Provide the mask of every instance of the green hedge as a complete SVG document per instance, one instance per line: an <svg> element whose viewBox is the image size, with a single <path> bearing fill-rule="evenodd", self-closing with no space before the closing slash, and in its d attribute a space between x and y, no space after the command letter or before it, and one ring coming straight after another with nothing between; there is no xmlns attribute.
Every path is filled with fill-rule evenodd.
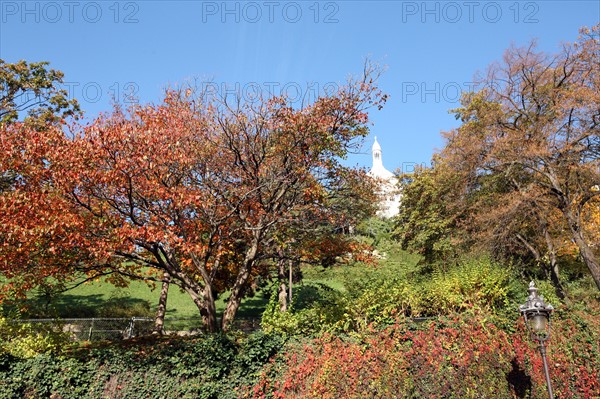
<svg viewBox="0 0 600 399"><path fill-rule="evenodd" d="M81 399L112 398L130 399L151 398L237 398L239 387L255 383L264 365L283 345L283 338L257 333L242 339L221 335L213 335L195 339L152 339L108 346L83 348L71 353L59 355L48 353L29 358L18 358L6 352L0 354L0 397L4 399L18 398Z"/></svg>

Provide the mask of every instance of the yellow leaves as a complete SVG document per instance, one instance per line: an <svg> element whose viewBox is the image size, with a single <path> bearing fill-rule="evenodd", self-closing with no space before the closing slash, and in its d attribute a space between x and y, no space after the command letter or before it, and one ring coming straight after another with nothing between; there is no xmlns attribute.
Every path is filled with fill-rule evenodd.
<svg viewBox="0 0 600 399"><path fill-rule="evenodd" d="M592 247L599 248L600 238L600 198L597 197L587 203L583 210L582 214L583 226L586 237L588 241Z"/></svg>

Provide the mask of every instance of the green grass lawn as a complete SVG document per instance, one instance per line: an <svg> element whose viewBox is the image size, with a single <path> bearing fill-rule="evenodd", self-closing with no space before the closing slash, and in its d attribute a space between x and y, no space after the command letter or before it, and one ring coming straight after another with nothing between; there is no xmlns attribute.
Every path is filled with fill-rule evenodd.
<svg viewBox="0 0 600 399"><path fill-rule="evenodd" d="M128 287L120 288L102 280L84 283L63 293L47 296L39 289L31 292L28 299L29 311L21 317L34 318L48 318L55 317L66 318L89 317L128 317L137 316L154 317L160 291L160 285L153 287L141 281L131 281ZM303 285L322 284L339 291L344 291L344 282L351 278L363 277L367 278L370 271L377 267L393 266L397 269L411 271L419 258L402 251L390 248L385 259L380 260L380 266L366 266L361 264L337 265L326 268L318 266L303 266L303 281L295 285L297 290ZM170 286L167 304L167 318L199 318L199 313L188 294L184 292L174 285ZM249 297L244 299L238 312L238 318L259 318L266 307L272 289L268 286ZM218 313L222 313L225 308L225 300L229 294L222 293L216 303Z"/></svg>
<svg viewBox="0 0 600 399"><path fill-rule="evenodd" d="M160 286L153 287L141 281L131 281L128 287L117 287L105 281L94 281L82 284L65 292L48 297L39 290L31 292L28 300L29 310L25 316L32 317L59 317L63 318L76 317L116 317L153 316L157 305L160 292ZM168 296L166 316L172 318L199 318L198 309L192 301L189 295L176 286L171 284ZM238 313L239 317L259 317L268 302L268 293L264 290L243 301ZM219 298L216 303L218 313L224 312L227 293L223 293Z"/></svg>
<svg viewBox="0 0 600 399"><path fill-rule="evenodd" d="M152 287L142 281L132 281L127 288L118 288L104 281L99 281L83 284L60 295L55 305L60 310L61 316L67 317L69 310L75 314L77 309L87 309L98 311L104 307L102 316L107 316L111 309L128 308L138 311L142 314L144 310L151 312L155 312L160 292L160 286ZM184 293L177 287L173 285L169 288L167 316L182 318L198 316L198 310L191 300L188 294ZM110 306L112 305L123 305L121 306Z"/></svg>
<svg viewBox="0 0 600 399"><path fill-rule="evenodd" d="M22 317L33 318L58 317L63 318L92 317L114 317L153 316L157 305L160 292L160 285L153 287L141 281L132 281L126 288L117 287L105 281L101 280L82 284L65 292L47 297L41 290L37 289L29 293L27 302L29 310ZM298 284L318 283L327 285L336 290L343 290L343 277L347 269L355 266L336 266L324 269L320 267L307 266L304 270L304 281ZM199 318L199 311L187 293L183 292L178 286L171 285L168 296L166 316L170 318ZM253 296L244 299L238 311L238 317L245 318L255 318L260 317L268 302L272 289L268 286L256 292ZM217 312L222 313L225 309L228 292L220 294L216 302Z"/></svg>

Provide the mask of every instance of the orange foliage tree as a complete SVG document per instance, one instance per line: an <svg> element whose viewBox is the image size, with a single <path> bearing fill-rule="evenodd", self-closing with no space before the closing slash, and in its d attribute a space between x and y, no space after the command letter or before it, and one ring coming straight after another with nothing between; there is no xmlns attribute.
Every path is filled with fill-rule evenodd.
<svg viewBox="0 0 600 399"><path fill-rule="evenodd" d="M43 276L68 277L76 270L92 275L111 274L114 282L124 282L127 277L178 285L191 296L210 331L230 328L240 303L255 276L273 256L274 238L291 239L284 230L293 224L315 226L315 220L353 220L349 209L327 207L333 193L340 193L333 183L349 171L338 162L368 133L368 108L382 105L386 98L373 83L378 71L368 66L360 79L352 80L334 95L319 98L312 104L296 109L284 98L272 98L256 103L230 104L193 95L191 91L169 91L162 104L134 107L126 112L119 109L69 136L56 127L37 132L19 124L3 126L0 167L16 171L19 177L14 188L2 193L2 273L19 281L30 273L32 277L20 287L29 288ZM220 326L217 321L215 299L218 292L231 291Z"/></svg>

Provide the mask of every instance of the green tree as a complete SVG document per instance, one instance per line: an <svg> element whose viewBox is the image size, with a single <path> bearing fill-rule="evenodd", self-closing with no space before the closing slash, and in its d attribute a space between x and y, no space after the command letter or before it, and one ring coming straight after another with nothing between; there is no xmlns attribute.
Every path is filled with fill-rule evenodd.
<svg viewBox="0 0 600 399"><path fill-rule="evenodd" d="M16 63L7 63L0 58L0 124L14 122L20 119L24 119L26 123L31 124L39 129L49 123L54 125L68 116L80 116L80 109L78 103L75 99L69 99L67 91L59 87L63 82L64 74L60 71L48 68L49 62L39 62L29 63L23 60ZM26 112L26 116L22 116L21 112Z"/></svg>
<svg viewBox="0 0 600 399"><path fill-rule="evenodd" d="M464 213L465 193L458 190L459 175L452 173L446 164L437 159L432 167L418 167L414 173L401 176L400 183L402 195L399 212L394 221L393 237L399 241L403 249L418 253L423 256L426 261L431 262L448 259L464 245L464 237L458 228L465 217Z"/></svg>

